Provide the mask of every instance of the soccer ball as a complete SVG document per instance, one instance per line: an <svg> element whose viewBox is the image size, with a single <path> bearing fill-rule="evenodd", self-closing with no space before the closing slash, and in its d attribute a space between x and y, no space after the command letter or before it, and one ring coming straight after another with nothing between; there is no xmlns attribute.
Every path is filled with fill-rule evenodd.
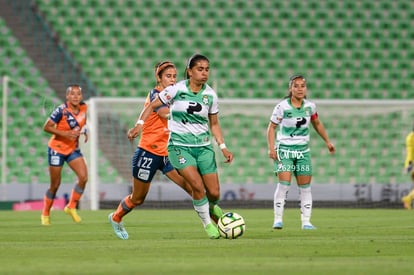
<svg viewBox="0 0 414 275"><path fill-rule="evenodd" d="M241 236L242 236L246 229L245 222L242 216L234 212L228 212L219 218L219 219L217 223L218 229L221 236L228 239L235 239Z"/></svg>

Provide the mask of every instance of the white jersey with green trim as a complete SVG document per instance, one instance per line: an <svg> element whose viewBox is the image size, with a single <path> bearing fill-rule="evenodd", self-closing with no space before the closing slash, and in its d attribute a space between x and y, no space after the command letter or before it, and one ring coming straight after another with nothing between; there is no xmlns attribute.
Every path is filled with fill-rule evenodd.
<svg viewBox="0 0 414 275"><path fill-rule="evenodd" d="M209 85L204 84L201 90L197 93L193 93L188 85L189 84L188 80L184 80L168 87L158 94L160 99L164 104L170 105L170 115L168 123L170 132L170 144L177 145L198 147L211 144L211 137L208 118L209 114L215 114L219 112L217 93Z"/></svg>
<svg viewBox="0 0 414 275"><path fill-rule="evenodd" d="M279 126L279 128L276 137L276 148L279 145L286 145L290 146L295 145L308 145L310 138L309 130L310 126L311 116L317 115L316 106L314 103L308 100L304 99L300 108L292 107L290 98L286 98L276 105L270 118L271 121Z"/></svg>

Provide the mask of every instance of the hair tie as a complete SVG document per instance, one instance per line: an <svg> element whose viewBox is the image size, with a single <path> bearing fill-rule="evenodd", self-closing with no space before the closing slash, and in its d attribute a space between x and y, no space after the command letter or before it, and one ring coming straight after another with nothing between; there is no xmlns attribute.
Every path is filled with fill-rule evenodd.
<svg viewBox="0 0 414 275"><path fill-rule="evenodd" d="M159 77L159 73L167 67L170 66L175 67L175 66L172 62L168 61L164 62L157 66L155 73L156 78L158 75Z"/></svg>

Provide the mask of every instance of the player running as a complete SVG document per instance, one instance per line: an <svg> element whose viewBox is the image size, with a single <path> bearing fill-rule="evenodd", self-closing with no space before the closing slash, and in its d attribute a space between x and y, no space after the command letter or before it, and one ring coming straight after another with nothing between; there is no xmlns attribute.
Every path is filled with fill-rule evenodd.
<svg viewBox="0 0 414 275"><path fill-rule="evenodd" d="M61 183L61 175L64 162L67 162L70 168L75 172L78 182L72 190L68 204L64 207L64 212L71 216L73 220L77 223L82 221L76 210L77 205L84 191L88 178L88 173L85 160L79 148L79 138L82 133L85 137L85 143L88 139L87 131L85 127L87 119L87 106L83 101L82 88L78 85L70 85L66 91L66 102L55 109L45 123L43 127L44 131L53 135L48 144L48 158L50 178L50 186L44 196L44 205L41 217L41 225L50 225L50 210L59 187Z"/></svg>
<svg viewBox="0 0 414 275"><path fill-rule="evenodd" d="M283 229L283 213L287 194L291 184L292 175L295 176L299 189L301 204L301 215L302 229L308 230L317 229L310 222L312 207L312 198L310 185L312 176L311 156L309 146L309 128L310 123L325 142L328 149L331 153L335 153L335 147L330 141L327 133L322 123L319 119L315 104L306 99L307 88L305 78L300 75L295 75L290 78L289 85L289 94L286 98L276 105L271 116L267 131L267 138L269 153L269 157L274 160L275 166L275 171L278 177L279 182L274 194L274 220L273 229ZM275 141L275 131L279 127L276 137L276 144Z"/></svg>
<svg viewBox="0 0 414 275"><path fill-rule="evenodd" d="M214 151L212 146L210 130L220 148L227 163L233 162L233 154L226 148L218 118L218 98L216 93L207 83L210 69L208 57L196 53L189 59L186 69L186 80L180 81L176 85L167 87L148 107L143 110L136 126L129 131L128 136L131 140L137 136L149 121L149 117L152 112L164 104L170 104L171 114L169 123L170 135L168 150L170 161L179 172L191 185L193 191L192 195L194 208L200 218L206 232L209 238L216 239L220 237L217 227L211 222L210 213L217 218L221 217L223 213L217 204L220 197L220 188Z"/></svg>
<svg viewBox="0 0 414 275"><path fill-rule="evenodd" d="M132 193L121 200L116 211L109 214L109 220L116 235L121 239L127 240L129 236L122 221L123 217L137 206L143 204L149 191L151 182L157 170L161 170L167 177L187 192L191 196L192 192L191 187L172 165L168 157L167 145L169 136L167 118L169 115L169 110L168 105L164 104L155 109L150 115L147 122L143 128L141 138L133 156L132 162L133 184ZM158 94L167 87L176 83L177 71L175 65L169 61L165 61L157 64L155 68L156 87L149 92L144 107L148 106L151 102L158 98Z"/></svg>

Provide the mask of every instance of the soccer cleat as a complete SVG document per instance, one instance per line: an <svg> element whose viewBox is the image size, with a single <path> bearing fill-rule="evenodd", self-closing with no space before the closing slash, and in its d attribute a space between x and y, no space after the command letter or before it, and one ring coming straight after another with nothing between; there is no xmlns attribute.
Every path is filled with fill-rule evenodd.
<svg viewBox="0 0 414 275"><path fill-rule="evenodd" d="M112 220L113 213L110 213L108 216L109 221L111 224L114 231L114 232L118 238L125 240L127 240L129 236L127 232L124 227L123 222L120 222L118 223Z"/></svg>
<svg viewBox="0 0 414 275"><path fill-rule="evenodd" d="M210 212L210 218L217 224L218 221L220 217L224 214L221 208L216 204L210 211L209 214Z"/></svg>
<svg viewBox="0 0 414 275"><path fill-rule="evenodd" d="M316 230L317 228L311 224L304 224L306 225L302 225L302 229L305 230Z"/></svg>
<svg viewBox="0 0 414 275"><path fill-rule="evenodd" d="M50 216L47 216L41 215L41 224L45 226L51 225L50 224Z"/></svg>
<svg viewBox="0 0 414 275"><path fill-rule="evenodd" d="M283 228L283 224L280 220L279 222L275 222L273 225L273 229L282 229Z"/></svg>
<svg viewBox="0 0 414 275"><path fill-rule="evenodd" d="M406 196L402 197L401 201L403 202L404 208L410 210L412 207L412 201L410 197L409 196Z"/></svg>
<svg viewBox="0 0 414 275"><path fill-rule="evenodd" d="M74 222L79 223L81 222L81 218L77 213L76 209L74 208L70 208L66 206L65 205L64 212L67 214L71 216Z"/></svg>
<svg viewBox="0 0 414 275"><path fill-rule="evenodd" d="M208 224L205 228L205 230L210 239L218 239L220 238L220 234L218 230L214 224L212 223Z"/></svg>

